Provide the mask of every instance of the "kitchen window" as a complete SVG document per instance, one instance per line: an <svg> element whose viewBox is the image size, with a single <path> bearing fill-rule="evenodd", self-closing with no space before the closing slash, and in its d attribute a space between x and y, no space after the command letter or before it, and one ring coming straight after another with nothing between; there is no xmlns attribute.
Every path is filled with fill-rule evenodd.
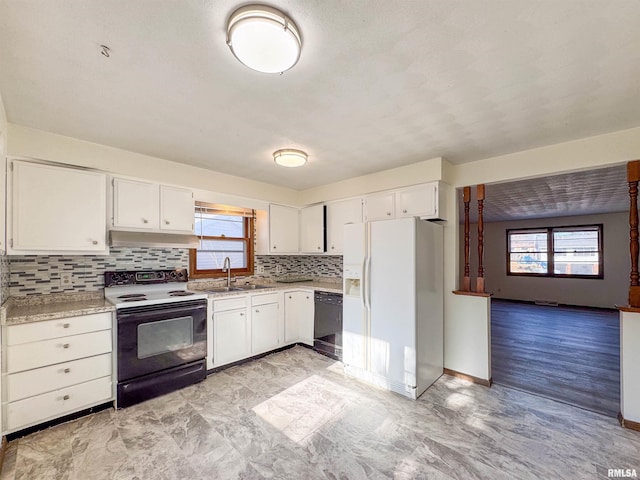
<svg viewBox="0 0 640 480"><path fill-rule="evenodd" d="M551 227L511 230L507 230L507 274L519 276L539 276L573 278L603 278L603 224L595 225L564 227Z"/></svg>
<svg viewBox="0 0 640 480"><path fill-rule="evenodd" d="M211 278L227 276L223 269L224 259L229 256L232 275L253 275L254 235L254 214L253 210L201 202L196 202L195 215L195 232L200 244L198 248L190 250L190 278Z"/></svg>

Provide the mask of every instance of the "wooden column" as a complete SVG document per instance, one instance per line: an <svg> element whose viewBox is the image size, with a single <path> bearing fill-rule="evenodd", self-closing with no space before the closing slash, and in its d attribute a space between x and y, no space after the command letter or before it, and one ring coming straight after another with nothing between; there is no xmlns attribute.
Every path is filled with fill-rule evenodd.
<svg viewBox="0 0 640 480"><path fill-rule="evenodd" d="M478 276L476 280L476 291L479 293L484 293L485 289L484 277L483 254L484 241L483 234L484 227L483 222L483 204L485 197L485 184L481 184L476 187L477 191L478 211Z"/></svg>
<svg viewBox="0 0 640 480"><path fill-rule="evenodd" d="M640 277L638 267L639 248L638 215L638 207L637 203L638 193L638 183L640 180L640 160L628 162L627 167L627 179L629 188L630 206L629 216L630 234L630 247L631 265L629 295L629 305L633 307L640 307Z"/></svg>
<svg viewBox="0 0 640 480"><path fill-rule="evenodd" d="M464 273L462 290L467 292L471 291L470 280L470 237L469 214L471 191L471 187L467 186L463 188L464 216Z"/></svg>

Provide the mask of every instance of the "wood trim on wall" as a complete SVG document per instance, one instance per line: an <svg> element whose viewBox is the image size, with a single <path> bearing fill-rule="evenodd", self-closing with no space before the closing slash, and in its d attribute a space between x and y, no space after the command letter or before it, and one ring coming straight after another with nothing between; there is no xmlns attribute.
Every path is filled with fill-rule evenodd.
<svg viewBox="0 0 640 480"><path fill-rule="evenodd" d="M443 371L444 374L458 378L491 388L492 383L492 377L488 380L483 379L469 375L458 372L450 369L444 368Z"/></svg>
<svg viewBox="0 0 640 480"><path fill-rule="evenodd" d="M640 431L640 423L624 419L624 418L621 412L619 412L618 415L618 420L623 428L626 428L631 430Z"/></svg>
<svg viewBox="0 0 640 480"><path fill-rule="evenodd" d="M8 443L6 436L2 436L0 447L0 471L2 471L3 464L5 459L6 451L7 451Z"/></svg>

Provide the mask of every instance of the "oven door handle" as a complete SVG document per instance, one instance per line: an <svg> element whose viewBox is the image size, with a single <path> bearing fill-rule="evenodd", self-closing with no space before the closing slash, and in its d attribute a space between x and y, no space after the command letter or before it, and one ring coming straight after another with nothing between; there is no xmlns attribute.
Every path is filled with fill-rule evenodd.
<svg viewBox="0 0 640 480"><path fill-rule="evenodd" d="M170 308L165 305L161 308L157 308L157 306L147 308L143 307L134 307L136 310L128 311L122 311L117 312L117 320L118 324L137 323L145 323L145 319L149 318L162 320L160 319L176 318L184 316L193 316L197 312L202 311L206 314L207 305L205 303L201 305L195 305Z"/></svg>

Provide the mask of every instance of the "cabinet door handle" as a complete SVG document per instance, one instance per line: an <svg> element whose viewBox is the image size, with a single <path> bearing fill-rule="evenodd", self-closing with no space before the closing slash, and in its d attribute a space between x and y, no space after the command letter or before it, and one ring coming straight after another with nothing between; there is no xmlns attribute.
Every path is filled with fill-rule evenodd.
<svg viewBox="0 0 640 480"><path fill-rule="evenodd" d="M316 248L319 250L321 250L321 247L319 246Z"/></svg>
<svg viewBox="0 0 640 480"><path fill-rule="evenodd" d="M244 316L244 312L243 314L241 311L240 316Z"/></svg>
<svg viewBox="0 0 640 480"><path fill-rule="evenodd" d="M63 371L65 374L68 373L70 373L70 368L65 368Z"/></svg>
<svg viewBox="0 0 640 480"><path fill-rule="evenodd" d="M168 225L171 223L167 220L165 220L165 224Z"/></svg>
<svg viewBox="0 0 640 480"><path fill-rule="evenodd" d="M335 246L332 246L331 249L335 249Z"/></svg>
<svg viewBox="0 0 640 480"><path fill-rule="evenodd" d="M274 244L273 249L276 249L276 246Z"/></svg>
<svg viewBox="0 0 640 480"><path fill-rule="evenodd" d="M386 214L387 216L391 216L391 212L387 212Z"/></svg>
<svg viewBox="0 0 640 480"><path fill-rule="evenodd" d="M149 223L148 222L148 220L144 218L143 217L142 222L145 224Z"/></svg>
<svg viewBox="0 0 640 480"><path fill-rule="evenodd" d="M403 209L403 213L405 213L406 215L407 211L406 209L405 209Z"/></svg>
<svg viewBox="0 0 640 480"><path fill-rule="evenodd" d="M292 296L287 297L290 299L292 299Z"/></svg>
<svg viewBox="0 0 640 480"><path fill-rule="evenodd" d="M97 240L93 240L92 243L93 245L97 245L98 243L98 241Z"/></svg>
<svg viewBox="0 0 640 480"><path fill-rule="evenodd" d="M70 399L70 396L69 395L65 395L61 398L64 400L65 400L65 401Z"/></svg>
<svg viewBox="0 0 640 480"><path fill-rule="evenodd" d="M306 299L309 299L309 296L306 296Z"/></svg>
<svg viewBox="0 0 640 480"><path fill-rule="evenodd" d="M70 344L68 343L64 344L62 346L64 349L68 349L70 346Z"/></svg>
<svg viewBox="0 0 640 480"><path fill-rule="evenodd" d="M62 326L63 328L68 329L70 326L70 324L68 323L64 323Z"/></svg>
<svg viewBox="0 0 640 480"><path fill-rule="evenodd" d="M257 313L259 313L259 310L257 309L254 311Z"/></svg>

